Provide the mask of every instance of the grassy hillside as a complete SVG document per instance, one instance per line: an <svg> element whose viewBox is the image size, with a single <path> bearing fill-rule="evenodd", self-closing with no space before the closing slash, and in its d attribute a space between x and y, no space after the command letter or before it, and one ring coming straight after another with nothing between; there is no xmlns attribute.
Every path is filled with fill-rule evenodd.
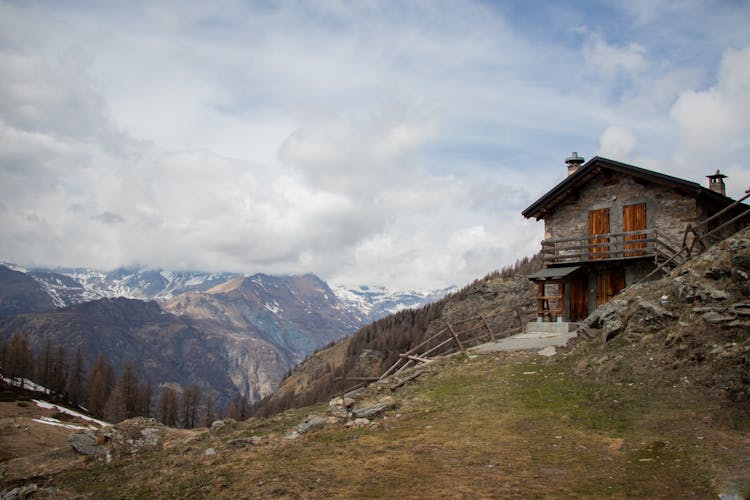
<svg viewBox="0 0 750 500"><path fill-rule="evenodd" d="M640 378L631 374L602 380L579 373L578 364L601 352L602 345L586 347L549 359L528 352L473 356L461 355L445 360L415 381L392 393L384 386L371 388L368 398L394 397L400 406L369 426L348 429L339 424L330 424L324 429L290 441L281 438L309 412L323 413L322 406L291 411L269 419L254 419L231 425L217 434L192 434L188 441L176 439L166 442L163 450L105 465L86 466L48 478L47 484L60 488L67 494L90 494L96 497L335 497L450 497L559 496L714 497L721 492L750 493L747 470L750 453L750 420L747 410L727 403L723 398L692 384L666 384L656 378ZM231 440L256 435L265 437L259 446L234 447ZM644 350L622 347L623 353L641 357ZM208 448L214 448L216 455L205 455Z"/></svg>

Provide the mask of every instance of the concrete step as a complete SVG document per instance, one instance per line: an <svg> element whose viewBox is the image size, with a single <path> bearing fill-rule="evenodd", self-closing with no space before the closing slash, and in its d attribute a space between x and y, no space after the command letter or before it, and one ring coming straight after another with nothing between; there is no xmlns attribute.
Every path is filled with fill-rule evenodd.
<svg viewBox="0 0 750 500"><path fill-rule="evenodd" d="M568 322L539 322L533 321L527 323L525 330L523 335L534 336L539 336L558 335L568 333L576 330L578 326L578 323Z"/></svg>

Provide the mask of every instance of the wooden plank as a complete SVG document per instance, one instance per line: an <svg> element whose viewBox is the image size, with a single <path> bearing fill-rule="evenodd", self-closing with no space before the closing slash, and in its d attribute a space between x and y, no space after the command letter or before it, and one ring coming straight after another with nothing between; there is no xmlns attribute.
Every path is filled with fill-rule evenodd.
<svg viewBox="0 0 750 500"><path fill-rule="evenodd" d="M407 350L406 354L411 354L415 352L422 347L442 334L447 331L447 327L443 327L443 328L433 335L419 344L408 351Z"/></svg>
<svg viewBox="0 0 750 500"><path fill-rule="evenodd" d="M439 344L422 353L421 356L425 357L434 352L438 349L453 341L452 337L448 337L448 338Z"/></svg>
<svg viewBox="0 0 750 500"><path fill-rule="evenodd" d="M425 363L429 363L433 361L433 360L426 358L418 356L412 355L403 354L399 354L400 357L407 358L411 360L420 362Z"/></svg>
<svg viewBox="0 0 750 500"><path fill-rule="evenodd" d="M600 242L587 243L590 239L590 237L580 239L581 244L573 246L558 246L554 247L553 251L548 250L546 251L543 250L543 254L550 255L564 255L562 252L577 250L589 250L601 246ZM611 235L601 235L608 237L610 245L619 249L613 251L623 251L619 248L624 245L625 238L630 237L634 238L641 235L636 233L629 235L624 234L619 237L614 237ZM657 237L647 237L645 238L639 238L639 243L652 244L657 242Z"/></svg>
<svg viewBox="0 0 750 500"><path fill-rule="evenodd" d="M465 349L458 337L458 336L453 328L450 323L448 323L448 327L453 338L456 343L461 351L465 351Z"/></svg>
<svg viewBox="0 0 750 500"><path fill-rule="evenodd" d="M399 358L389 369L380 376L379 380L382 380L391 374L391 373L403 360L403 358Z"/></svg>
<svg viewBox="0 0 750 500"><path fill-rule="evenodd" d="M394 374L400 373L402 371L413 364L415 363L411 360L407 360L404 365L397 370Z"/></svg>
<svg viewBox="0 0 750 500"><path fill-rule="evenodd" d="M406 383L415 379L420 376L424 373L424 370L422 370L414 373L405 378L396 384L390 387L390 391L394 391L406 384Z"/></svg>
<svg viewBox="0 0 750 500"><path fill-rule="evenodd" d="M587 240L591 235L583 235L581 236L565 238L553 238L547 239L542 241L542 246L549 245L556 245L560 243L564 243L569 242ZM606 236L613 238L618 238L624 236L626 232L621 232L619 233L608 233ZM643 234L648 235L656 233L656 229L652 229L654 228L636 232L639 234Z"/></svg>

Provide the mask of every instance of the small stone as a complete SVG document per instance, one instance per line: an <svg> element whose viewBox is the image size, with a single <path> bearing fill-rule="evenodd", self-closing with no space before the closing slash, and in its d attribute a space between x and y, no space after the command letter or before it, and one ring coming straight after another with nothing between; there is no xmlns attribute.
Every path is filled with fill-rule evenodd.
<svg viewBox="0 0 750 500"><path fill-rule="evenodd" d="M213 448L207 448L204 453L205 456L212 456L217 454L215 449Z"/></svg>
<svg viewBox="0 0 750 500"><path fill-rule="evenodd" d="M736 316L729 314L724 314L714 311L710 311L703 314L703 320L709 323L713 323L713 324L731 321L737 318Z"/></svg>
<svg viewBox="0 0 750 500"><path fill-rule="evenodd" d="M365 426L371 424L371 420L364 418L356 418L356 419L346 422L345 426L348 428L353 428Z"/></svg>
<svg viewBox="0 0 750 500"><path fill-rule="evenodd" d="M750 303L736 303L729 307L727 311L733 314L740 316L750 316Z"/></svg>
<svg viewBox="0 0 750 500"><path fill-rule="evenodd" d="M542 356L549 357L553 356L556 354L556 350L554 346L549 346L537 352L537 354Z"/></svg>
<svg viewBox="0 0 750 500"><path fill-rule="evenodd" d="M296 431L292 431L291 433L285 436L284 435L284 439L290 440L294 440L300 437L300 434Z"/></svg>
<svg viewBox="0 0 750 500"><path fill-rule="evenodd" d="M718 495L720 500L745 500L746 497L741 493L731 492L723 492Z"/></svg>
<svg viewBox="0 0 750 500"><path fill-rule="evenodd" d="M712 289L708 292L710 298L717 301L726 300L728 300L731 296L727 291L723 290Z"/></svg>

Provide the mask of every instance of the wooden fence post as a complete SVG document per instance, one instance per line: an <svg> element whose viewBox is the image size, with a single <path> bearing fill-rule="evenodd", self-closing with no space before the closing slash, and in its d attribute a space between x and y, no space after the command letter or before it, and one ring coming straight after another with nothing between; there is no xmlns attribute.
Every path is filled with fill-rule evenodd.
<svg viewBox="0 0 750 500"><path fill-rule="evenodd" d="M487 329L488 330L491 341L494 342L496 341L494 334L492 330L484 317L480 315L479 317L482 321L484 325Z"/></svg>
<svg viewBox="0 0 750 500"><path fill-rule="evenodd" d="M453 338L462 352L465 352L466 350L460 341L454 329L450 323L448 323L448 327L451 334Z"/></svg>
<svg viewBox="0 0 750 500"><path fill-rule="evenodd" d="M518 308L516 308L515 311L517 318L519 322L519 325L521 329L521 333L525 333L525 326L523 321L522 316Z"/></svg>

